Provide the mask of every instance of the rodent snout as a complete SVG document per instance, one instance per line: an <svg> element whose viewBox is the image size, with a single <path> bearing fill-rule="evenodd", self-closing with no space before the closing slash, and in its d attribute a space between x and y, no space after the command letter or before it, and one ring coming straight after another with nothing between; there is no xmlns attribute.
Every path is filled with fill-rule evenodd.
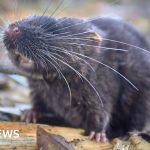
<svg viewBox="0 0 150 150"><path fill-rule="evenodd" d="M15 38L20 34L20 30L19 27L15 26L17 25L12 24L11 26L10 24L6 31L6 33L9 37L14 38Z"/></svg>

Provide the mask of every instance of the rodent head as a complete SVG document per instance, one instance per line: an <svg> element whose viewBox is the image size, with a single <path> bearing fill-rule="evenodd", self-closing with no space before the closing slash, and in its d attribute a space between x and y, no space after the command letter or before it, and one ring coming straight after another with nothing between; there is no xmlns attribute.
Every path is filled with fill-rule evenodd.
<svg viewBox="0 0 150 150"><path fill-rule="evenodd" d="M86 47L85 44L92 45L99 45L99 39L94 41L86 40L80 40L86 37L95 38L97 35L92 31L91 25L87 23L85 24L83 20L79 19L64 18L58 19L50 17L44 16L31 16L16 22L10 25L6 30L4 34L4 43L9 53L10 57L17 66L26 71L31 71L44 74L48 72L58 71L57 68L61 69L61 71L68 67L66 63L73 66L71 67L80 68L82 63L80 59L73 54L68 52L74 51L77 53L87 54L93 53L93 47Z"/></svg>
<svg viewBox="0 0 150 150"><path fill-rule="evenodd" d="M43 62L39 60L41 59L40 56L37 56L39 51L42 50L46 49L46 44L43 40L42 36L46 36L46 33L48 33L47 29L48 31L49 26L53 26L52 25L57 22L55 20L51 18L50 21L48 17L32 16L31 16L24 19L13 23L9 25L4 34L4 43L9 53L9 55L13 62L19 67L27 71L34 71L34 69L39 69L37 66L43 65ZM50 30L49 33L51 32ZM42 69L41 67L39 68Z"/></svg>

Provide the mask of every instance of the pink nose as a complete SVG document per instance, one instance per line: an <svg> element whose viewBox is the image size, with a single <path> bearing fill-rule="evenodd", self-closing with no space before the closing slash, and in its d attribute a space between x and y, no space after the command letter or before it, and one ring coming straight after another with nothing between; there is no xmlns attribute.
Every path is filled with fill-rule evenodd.
<svg viewBox="0 0 150 150"><path fill-rule="evenodd" d="M13 25L10 25L6 31L6 34L12 38L16 38L20 33L20 31L19 27L15 26L17 25L11 24Z"/></svg>

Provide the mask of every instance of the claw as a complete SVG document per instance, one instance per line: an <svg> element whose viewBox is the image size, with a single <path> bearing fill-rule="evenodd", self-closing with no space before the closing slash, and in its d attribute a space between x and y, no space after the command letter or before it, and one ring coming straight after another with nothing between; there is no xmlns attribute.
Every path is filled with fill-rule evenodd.
<svg viewBox="0 0 150 150"><path fill-rule="evenodd" d="M95 131L91 131L89 136L90 140L91 140L95 139L97 143L98 142L103 142L104 143L108 141L108 140L105 133L104 132L100 132L96 133Z"/></svg>
<svg viewBox="0 0 150 150"><path fill-rule="evenodd" d="M90 140L94 139L95 137L95 132L93 131L92 130L89 136Z"/></svg>
<svg viewBox="0 0 150 150"><path fill-rule="evenodd" d="M21 117L21 121L24 122L30 123L30 122L34 123L38 123L37 122L38 113L31 109L32 110L26 110L22 112Z"/></svg>
<svg viewBox="0 0 150 150"><path fill-rule="evenodd" d="M97 133L96 136L96 142L100 142L101 140L101 133Z"/></svg>

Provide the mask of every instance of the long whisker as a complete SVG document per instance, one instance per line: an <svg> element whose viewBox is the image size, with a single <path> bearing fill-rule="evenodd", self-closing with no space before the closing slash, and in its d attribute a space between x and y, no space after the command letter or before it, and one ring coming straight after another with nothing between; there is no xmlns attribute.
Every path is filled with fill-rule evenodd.
<svg viewBox="0 0 150 150"><path fill-rule="evenodd" d="M35 57L34 62L37 62L35 61L39 62L38 61L38 57L41 61L42 62L45 64L45 69L47 73L48 76L48 68L47 63L46 63L44 58L43 58L41 54L39 54L36 52L34 52L33 56ZM41 78L44 82L46 86L47 89L49 89L49 87L44 77L42 78ZM38 67L38 63L37 63L37 67Z"/></svg>
<svg viewBox="0 0 150 150"><path fill-rule="evenodd" d="M47 55L47 51L40 49L40 52L42 52L46 55ZM79 78L82 80L82 78L78 73ZM71 56L73 55L71 54L70 54ZM47 49L49 48L48 46ZM78 56L77 55L77 57L78 57ZM60 68L61 68L61 67L60 66Z"/></svg>
<svg viewBox="0 0 150 150"><path fill-rule="evenodd" d="M98 46L85 44L76 43L64 42L59 41L57 42L58 41L53 41L53 43L63 43L67 45L75 45L88 47L101 48L108 50L122 51L127 52L128 50L116 48L106 47L102 46Z"/></svg>
<svg viewBox="0 0 150 150"><path fill-rule="evenodd" d="M36 53L40 58L40 59L45 65L46 74L48 75L48 66L46 62L44 57L39 53L41 52L37 53Z"/></svg>
<svg viewBox="0 0 150 150"><path fill-rule="evenodd" d="M44 11L40 18L44 16L49 9L51 4L50 2Z"/></svg>
<svg viewBox="0 0 150 150"><path fill-rule="evenodd" d="M103 107L104 107L103 104L102 100L97 90L96 89L89 80L85 77L78 71L71 66L65 62L58 58L55 58L62 63L67 66L79 75L91 86L97 95L99 99L102 106ZM52 54L51 57L53 57Z"/></svg>
<svg viewBox="0 0 150 150"><path fill-rule="evenodd" d="M59 24L67 20L68 19L70 18L65 18L59 21L53 25L52 25L46 29L51 30L52 29ZM44 26L45 26L45 25L44 24ZM42 25L42 27L43 27L43 26Z"/></svg>
<svg viewBox="0 0 150 150"><path fill-rule="evenodd" d="M85 24L92 21L97 20L101 18L104 18L102 17L98 17L90 19L89 19L86 21L75 24L62 28L52 31L54 32L59 31L70 28L71 27L77 26L83 24Z"/></svg>
<svg viewBox="0 0 150 150"><path fill-rule="evenodd" d="M68 34L71 32L65 32L57 34L51 35L52 38L52 36L57 37L58 34L58 36ZM56 22L56 24L57 24L57 23Z"/></svg>
<svg viewBox="0 0 150 150"><path fill-rule="evenodd" d="M52 64L55 68L56 70L59 71L59 73L60 73L66 83L69 91L69 95L70 95L70 107L72 105L72 93L71 93L71 89L70 86L66 78L59 68L61 68L59 65L54 59L58 59L52 55L49 56L48 54L49 57L52 61L55 62L55 64L59 67L58 69L52 62L50 62L45 56L45 58L50 64ZM45 53L42 52L45 55ZM54 57L52 58L52 57ZM55 58L53 59L53 58Z"/></svg>
<svg viewBox="0 0 150 150"><path fill-rule="evenodd" d="M47 68L48 70L48 65L45 60L46 58L42 55L40 53L36 55L40 56L39 57L42 62L44 61L47 67L45 67L45 69ZM44 81L47 88L48 90L49 88L49 87L46 80L45 79L44 75L43 77L43 81ZM48 64L52 65L54 68L55 68L58 73L59 73L59 69L58 68L56 69L54 64L52 62ZM48 71L46 70L47 74L48 76ZM43 60L41 60L41 59L42 59Z"/></svg>
<svg viewBox="0 0 150 150"><path fill-rule="evenodd" d="M147 50L143 48L139 47L138 46L127 43L115 40L104 38L101 39L103 40L113 42L119 43L125 45L136 48L137 49L142 50L148 53L150 53L150 51Z"/></svg>
<svg viewBox="0 0 150 150"><path fill-rule="evenodd" d="M66 78L60 70L60 72L67 85L70 97L70 108L72 105L72 94L70 86Z"/></svg>
<svg viewBox="0 0 150 150"><path fill-rule="evenodd" d="M47 52L60 58L66 61L67 62L66 58L65 58L62 56L56 53L47 51Z"/></svg>
<svg viewBox="0 0 150 150"><path fill-rule="evenodd" d="M125 42L117 41L118 40L108 39L108 38L103 38L103 37L100 37L102 41L110 41L111 42L119 43L119 44L127 45L127 46L133 47L137 49L142 50L142 51L145 51L145 52L150 53L150 51L140 47L132 44L126 43ZM82 33L77 33L77 34L67 35L67 36L61 36L62 38L65 38L65 37L73 37L78 35L82 35L82 34L90 33L90 32L82 32ZM50 36L55 36L55 34ZM87 37L85 39L89 39ZM57 35L59 36L59 34L56 34ZM78 39L78 38L75 38L75 39ZM84 38L81 38L83 40ZM89 40L92 41L92 39ZM80 39L80 38L79 38ZM93 40L94 41L94 40ZM127 51L127 50L126 51Z"/></svg>
<svg viewBox="0 0 150 150"><path fill-rule="evenodd" d="M36 46L34 42L32 42L32 45L37 49L38 53L38 54L41 58L40 61L42 58L42 61L45 65L45 69L48 76L48 66L45 60L45 57L44 56L40 54L40 52L38 48L36 48ZM36 52L34 51L33 51L34 53ZM57 72L59 73L58 70ZM44 58L43 59L43 57L44 57ZM60 77L60 74L59 75Z"/></svg>
<svg viewBox="0 0 150 150"><path fill-rule="evenodd" d="M89 63L85 60L81 58L76 55L68 53L67 49L66 52L66 53L72 57L74 57L82 61L86 64L95 72L95 70L91 65L90 63ZM67 62L67 60L65 58L58 54L51 52L48 51L48 53L51 53L49 54L55 55L63 59ZM62 50L64 50L63 48ZM53 47L54 49L54 46Z"/></svg>
<svg viewBox="0 0 150 150"><path fill-rule="evenodd" d="M80 54L75 53L78 55L85 57L98 63L110 69L115 72L124 79L138 91L140 90L128 79L123 75L116 70L109 66L99 61L87 56ZM75 52L70 52L73 53Z"/></svg>
<svg viewBox="0 0 150 150"><path fill-rule="evenodd" d="M103 63L91 57L84 55L83 54L71 51L68 52L75 54L79 56L81 56L85 58L89 59L102 65L106 67L107 68L108 68L116 73L125 80L133 87L138 91L140 90L127 78L116 70L111 67L110 66ZM54 51L58 51L63 53L66 53L66 49L65 51L61 51L64 49L57 47L55 47L56 49L58 49ZM51 47L54 48L52 45Z"/></svg>
<svg viewBox="0 0 150 150"><path fill-rule="evenodd" d="M33 59L37 68L38 68L37 57L35 54L36 53L33 53L31 49L31 52L29 48L29 53L30 53L32 57L33 55Z"/></svg>
<svg viewBox="0 0 150 150"><path fill-rule="evenodd" d="M45 60L46 59L48 58L46 58L42 55L41 54L41 53L38 54L37 52L37 54L42 62L45 63L46 67L45 65L45 68L48 76L48 65ZM60 73L58 67L57 70L55 66L51 61L51 63L48 61L50 65L51 65L55 68L58 73L59 75ZM49 87L45 79L45 77L43 77L43 79L46 85L47 89L49 89ZM39 51L38 50L38 52L39 52Z"/></svg>
<svg viewBox="0 0 150 150"><path fill-rule="evenodd" d="M65 0L61 0L61 1L55 9L50 16L51 17L55 14L60 7L61 7Z"/></svg>
<svg viewBox="0 0 150 150"><path fill-rule="evenodd" d="M89 31L85 31L87 32L76 33L64 36L60 36L63 37L73 37L77 35L82 35L90 33ZM54 36L54 37L58 35L59 37L59 34L55 34L50 36ZM68 19L67 17L66 19ZM62 33L61 32L61 34L62 34Z"/></svg>
<svg viewBox="0 0 150 150"><path fill-rule="evenodd" d="M68 8L68 7L72 2L74 0L70 0L59 12L55 15L55 17L59 15L67 8Z"/></svg>
<svg viewBox="0 0 150 150"><path fill-rule="evenodd" d="M66 42L58 41L54 41L54 39L47 39L47 42L53 41L51 42L56 43L62 43L70 45L76 45L90 47L98 48L102 48L106 50L110 50L119 51L127 52L129 50L116 48L109 47L99 46L101 45L98 46L86 44L78 43L74 43ZM75 38L69 38L72 39L78 39L88 41L93 41L95 40L89 39ZM61 41L61 38L60 39Z"/></svg>

